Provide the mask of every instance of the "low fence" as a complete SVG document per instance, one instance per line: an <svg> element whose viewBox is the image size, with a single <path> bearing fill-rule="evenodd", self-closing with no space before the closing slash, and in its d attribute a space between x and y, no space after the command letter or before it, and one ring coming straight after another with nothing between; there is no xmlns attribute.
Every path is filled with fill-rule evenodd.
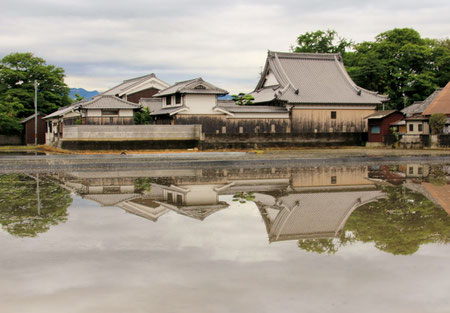
<svg viewBox="0 0 450 313"><path fill-rule="evenodd" d="M23 140L21 136L19 135L0 135L0 145L19 145L23 144Z"/></svg>
<svg viewBox="0 0 450 313"><path fill-rule="evenodd" d="M75 125L73 126L64 126L63 131L63 140L94 141L144 141L148 140L152 141L173 140L177 141L184 140L201 140L202 132L202 125L104 125L100 126L94 125Z"/></svg>

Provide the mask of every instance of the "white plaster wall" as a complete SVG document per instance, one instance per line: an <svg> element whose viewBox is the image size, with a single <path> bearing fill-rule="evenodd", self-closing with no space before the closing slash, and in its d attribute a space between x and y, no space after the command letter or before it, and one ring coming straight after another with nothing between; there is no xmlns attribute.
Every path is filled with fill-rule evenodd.
<svg viewBox="0 0 450 313"><path fill-rule="evenodd" d="M187 188L191 190L185 196L185 201L186 205L197 205L218 204L218 196L216 191L213 190L220 185L190 185L188 186L183 186L183 188Z"/></svg>
<svg viewBox="0 0 450 313"><path fill-rule="evenodd" d="M269 74L267 75L265 79L266 79L265 83L264 83L263 87L270 86L272 86L279 85L279 84L275 77L273 73L269 72Z"/></svg>
<svg viewBox="0 0 450 313"><path fill-rule="evenodd" d="M89 117L100 117L102 116L101 111L100 109L88 109L86 114L88 118Z"/></svg>
<svg viewBox="0 0 450 313"><path fill-rule="evenodd" d="M190 110L183 112L178 113L181 114L218 114L217 112L213 111L213 107L216 106L217 100L215 95L208 95L202 94L198 95L194 94L185 95L185 104Z"/></svg>
<svg viewBox="0 0 450 313"><path fill-rule="evenodd" d="M417 121L407 121L407 126L406 124L407 130L407 134L416 135L414 134L420 135L418 134L423 134L427 135L430 134L429 125L427 122ZM418 131L418 125L421 124L423 125L423 131ZM414 130L412 131L410 131L409 124L413 124L414 126Z"/></svg>
<svg viewBox="0 0 450 313"><path fill-rule="evenodd" d="M124 117L132 117L133 115L133 110L131 109L120 109L119 112L119 116Z"/></svg>

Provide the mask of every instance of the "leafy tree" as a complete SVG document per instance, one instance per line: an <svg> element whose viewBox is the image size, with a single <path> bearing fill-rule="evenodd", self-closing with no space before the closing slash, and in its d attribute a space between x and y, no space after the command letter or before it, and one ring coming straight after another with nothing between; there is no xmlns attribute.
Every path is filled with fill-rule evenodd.
<svg viewBox="0 0 450 313"><path fill-rule="evenodd" d="M347 70L354 81L359 85L364 88L386 94L390 97L390 108L401 109L415 101L423 100L433 92L437 87L446 85L450 77L450 51L448 40L441 40L422 38L418 32L410 28L396 28L377 35L374 42L366 41L353 46L354 51L345 54L344 60Z"/></svg>
<svg viewBox="0 0 450 313"><path fill-rule="evenodd" d="M300 240L298 244L301 249L318 253L335 253L341 247L358 241L375 243L375 247L383 251L396 255L407 255L415 253L421 245L429 243L449 243L450 235L449 216L443 209L435 205L421 194L413 192L401 186L383 188L388 197L362 206L353 212L348 220L340 237L333 239L320 239Z"/></svg>
<svg viewBox="0 0 450 313"><path fill-rule="evenodd" d="M248 105L253 103L254 97L248 94L243 93L239 93L239 94L231 96L233 101L238 105Z"/></svg>
<svg viewBox="0 0 450 313"><path fill-rule="evenodd" d="M12 99L4 103L0 103L0 134L12 134L17 133L21 131L23 127L20 120L17 116L17 112L23 109L23 105L19 102Z"/></svg>
<svg viewBox="0 0 450 313"><path fill-rule="evenodd" d="M440 134L442 133L445 126L446 121L447 117L445 114L441 113L435 113L430 116L429 121L430 127L433 134Z"/></svg>
<svg viewBox="0 0 450 313"><path fill-rule="evenodd" d="M352 45L352 42L338 36L337 32L333 30L328 30L324 31L318 30L314 32L307 32L298 36L297 41L297 46L291 48L295 52L322 53L339 53L344 54L346 49Z"/></svg>
<svg viewBox="0 0 450 313"><path fill-rule="evenodd" d="M74 96L74 102L79 102L85 100L85 97L80 95L81 94L75 93Z"/></svg>
<svg viewBox="0 0 450 313"><path fill-rule="evenodd" d="M32 53L13 53L3 57L0 61L0 112L5 115L9 116L9 122L2 123L2 129L17 130L16 126L19 120L34 113L34 79L39 83L38 92L38 110L46 114L53 112L59 107L70 104L71 100L68 95L70 90L64 82L64 69L47 64L42 58L34 57Z"/></svg>
<svg viewBox="0 0 450 313"><path fill-rule="evenodd" d="M134 119L135 124L138 125L151 124L153 119L152 118L150 115L150 112L148 107L146 107L142 110L137 112L135 112Z"/></svg>
<svg viewBox="0 0 450 313"><path fill-rule="evenodd" d="M28 176L21 174L9 174L7 175L0 175L0 223L5 231L14 236L21 237L34 237L49 230L50 226L65 222L68 216L67 207L71 204L72 200L70 192L48 179L41 179L39 185L39 194L41 201L41 208L38 208L37 192L36 187L36 180Z"/></svg>

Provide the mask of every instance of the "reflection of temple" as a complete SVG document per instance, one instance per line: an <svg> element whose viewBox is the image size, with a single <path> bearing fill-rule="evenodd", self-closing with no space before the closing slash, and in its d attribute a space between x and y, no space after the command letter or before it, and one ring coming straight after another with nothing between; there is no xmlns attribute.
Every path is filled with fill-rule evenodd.
<svg viewBox="0 0 450 313"><path fill-rule="evenodd" d="M284 195L277 197L258 193L255 200L265 223L270 242L284 240L319 238L327 238L337 236L342 230L348 218L355 209L364 204L385 196L367 177L367 167L337 167L327 168L321 167L319 168L304 168L296 170L292 175L292 191Z"/></svg>
<svg viewBox="0 0 450 313"><path fill-rule="evenodd" d="M366 166L352 167L333 167L282 168L232 169L174 170L141 172L75 172L67 174L61 174L58 178L65 186L77 191L83 198L93 200L105 206L117 206L133 214L155 221L160 217L170 211L198 220L202 220L215 213L228 207L227 203L219 200L220 195L233 195L238 192L254 192L255 201L266 225L270 241L298 238L323 237L334 236L341 230L351 212L359 206L382 196L375 183L368 178L368 170Z"/></svg>

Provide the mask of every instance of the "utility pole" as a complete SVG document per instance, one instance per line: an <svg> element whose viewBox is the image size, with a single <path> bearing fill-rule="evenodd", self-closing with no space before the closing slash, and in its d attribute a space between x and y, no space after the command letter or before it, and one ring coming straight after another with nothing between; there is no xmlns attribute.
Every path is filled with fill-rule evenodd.
<svg viewBox="0 0 450 313"><path fill-rule="evenodd" d="M38 128L37 130L38 120L37 103L37 88L39 84L37 81L38 80L34 80L35 97L34 98L35 116L35 131L34 142L36 146L37 144L37 138Z"/></svg>

